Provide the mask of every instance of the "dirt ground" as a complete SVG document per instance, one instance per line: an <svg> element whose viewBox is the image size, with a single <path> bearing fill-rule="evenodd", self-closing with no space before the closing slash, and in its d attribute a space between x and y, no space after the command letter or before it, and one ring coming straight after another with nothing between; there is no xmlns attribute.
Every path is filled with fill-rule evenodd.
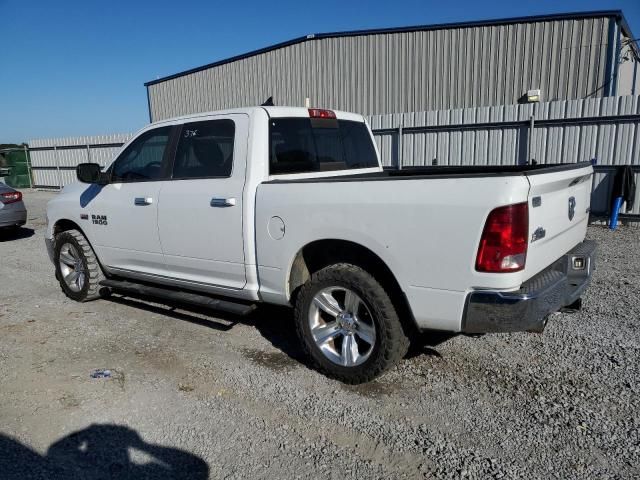
<svg viewBox="0 0 640 480"><path fill-rule="evenodd" d="M290 310L263 306L246 320L202 311L191 311L117 296L81 305L62 295L44 246L45 203L54 193L25 191L29 223L15 235L0 234L0 478L444 478L637 478L640 474L640 334L639 269L640 229L622 228L613 233L602 227L590 227L589 236L600 242L598 268L580 314L554 314L544 334L428 337L427 344L378 381L353 388L328 379L308 368L297 346ZM110 368L111 378L90 378L91 371Z"/></svg>

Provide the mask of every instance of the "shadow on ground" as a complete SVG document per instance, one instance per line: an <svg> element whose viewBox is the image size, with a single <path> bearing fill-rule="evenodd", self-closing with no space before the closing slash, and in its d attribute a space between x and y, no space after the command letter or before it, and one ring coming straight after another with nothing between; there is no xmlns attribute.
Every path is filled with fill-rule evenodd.
<svg viewBox="0 0 640 480"><path fill-rule="evenodd" d="M422 355L431 356L438 358L442 358L442 355L434 348L445 343L458 335L457 333L440 331L422 331L413 338L410 348L405 358L414 358Z"/></svg>
<svg viewBox="0 0 640 480"><path fill-rule="evenodd" d="M12 241L17 240L28 238L34 235L35 231L30 228L20 227L22 228L6 228L0 229L0 242Z"/></svg>
<svg viewBox="0 0 640 480"><path fill-rule="evenodd" d="M310 364L301 347L296 332L292 308L261 303L256 310L244 317L227 313L190 305L178 304L147 297L138 296L134 298L115 294L108 297L110 301L170 317L219 331L229 331L238 323L254 327L260 334L265 339L291 359L308 367ZM440 358L441 354L434 348L458 335L454 333L432 331L420 332L413 338L411 347L406 358L412 358L423 355L432 356Z"/></svg>
<svg viewBox="0 0 640 480"><path fill-rule="evenodd" d="M111 425L92 425L86 429L70 434L51 445L44 456L12 438L0 433L0 477L6 480L29 478L64 479L74 480L79 479L95 480L102 479L206 479L209 475L209 468L206 462L199 457L182 450L148 443L143 440L136 431L125 426Z"/></svg>
<svg viewBox="0 0 640 480"><path fill-rule="evenodd" d="M238 323L254 327L260 334L264 338L290 358L307 366L309 365L296 336L292 309L276 305L262 304L254 311L245 317L186 304L180 304L142 296L131 297L118 294L111 294L107 299L112 302L168 316L172 318L219 331L229 331Z"/></svg>

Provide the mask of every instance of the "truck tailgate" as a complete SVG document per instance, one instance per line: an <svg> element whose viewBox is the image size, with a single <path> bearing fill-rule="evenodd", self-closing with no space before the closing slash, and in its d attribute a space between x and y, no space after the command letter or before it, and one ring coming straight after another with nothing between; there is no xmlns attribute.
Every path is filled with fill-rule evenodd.
<svg viewBox="0 0 640 480"><path fill-rule="evenodd" d="M528 279L548 266L578 244L584 240L588 223L593 170L590 164L583 163L572 167L560 169L549 168L527 173L527 178L530 184L529 199L529 244L525 272Z"/></svg>

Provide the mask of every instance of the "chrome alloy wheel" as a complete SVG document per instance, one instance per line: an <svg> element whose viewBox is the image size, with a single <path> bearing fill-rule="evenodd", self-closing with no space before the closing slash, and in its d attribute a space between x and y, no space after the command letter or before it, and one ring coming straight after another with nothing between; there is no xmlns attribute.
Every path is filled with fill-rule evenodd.
<svg viewBox="0 0 640 480"><path fill-rule="evenodd" d="M66 243L59 249L59 261L60 271L67 286L74 292L80 292L83 288L85 284L86 278L85 270L83 260L76 247L70 243Z"/></svg>
<svg viewBox="0 0 640 480"><path fill-rule="evenodd" d="M372 353L376 340L376 329L372 314L367 306L357 294L347 288L334 286L322 289L314 296L310 306L308 319L312 336L317 346L328 359L334 363L347 367L351 367L362 364Z"/></svg>

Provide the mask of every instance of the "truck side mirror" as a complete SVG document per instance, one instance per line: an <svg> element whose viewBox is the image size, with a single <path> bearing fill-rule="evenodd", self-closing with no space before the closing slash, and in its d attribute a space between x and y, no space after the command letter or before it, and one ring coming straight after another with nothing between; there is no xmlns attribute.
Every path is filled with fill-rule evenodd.
<svg viewBox="0 0 640 480"><path fill-rule="evenodd" d="M94 163L82 163L77 165L76 169L76 173L77 177L80 182L93 184L106 185L108 181L107 175L102 172L100 164Z"/></svg>

